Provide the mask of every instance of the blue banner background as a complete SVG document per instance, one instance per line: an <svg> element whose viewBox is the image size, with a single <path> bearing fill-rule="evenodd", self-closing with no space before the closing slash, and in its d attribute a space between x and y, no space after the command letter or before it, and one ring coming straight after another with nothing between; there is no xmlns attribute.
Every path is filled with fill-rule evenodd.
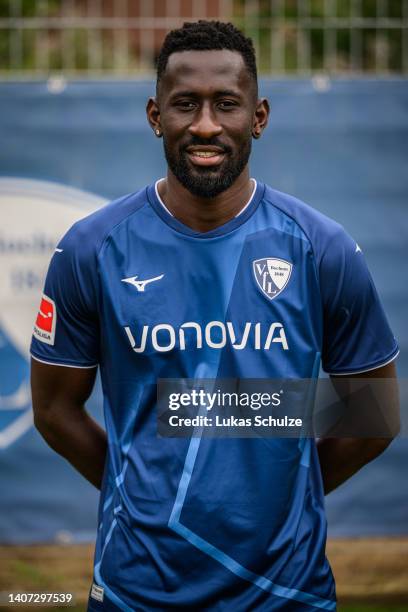
<svg viewBox="0 0 408 612"><path fill-rule="evenodd" d="M344 225L362 247L401 349L398 365L400 376L408 376L408 328L406 324L408 285L408 172L408 80L328 81L320 92L311 81L262 81L261 93L270 99L272 112L269 126L263 138L253 146L252 175L281 190L294 194ZM147 97L155 92L153 82L72 82L58 94L50 92L46 83L4 83L0 85L0 175L51 181L87 190L110 199L138 189L166 173L161 142L154 137L147 125L144 110ZM11 446L0 451L0 541L12 543L51 541L90 540L95 535L97 492L47 447L33 427ZM406 485L406 467L408 460L408 440L395 440L383 455L327 498L329 534L335 536L408 534L408 489ZM6 393L11 368L28 373L28 363L12 354L4 329L0 331L0 393ZM98 386L90 404L93 414L101 419L101 400Z"/></svg>

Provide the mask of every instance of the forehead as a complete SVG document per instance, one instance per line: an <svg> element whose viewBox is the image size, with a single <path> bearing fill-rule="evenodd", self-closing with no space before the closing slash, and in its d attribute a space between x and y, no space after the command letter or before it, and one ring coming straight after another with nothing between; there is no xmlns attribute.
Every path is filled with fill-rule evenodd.
<svg viewBox="0 0 408 612"><path fill-rule="evenodd" d="M251 78L242 56L239 52L227 50L208 50L201 51L193 50L172 53L169 57L167 65L162 78L162 91L168 95L179 89L197 91L209 88L214 89L233 89L247 91Z"/></svg>

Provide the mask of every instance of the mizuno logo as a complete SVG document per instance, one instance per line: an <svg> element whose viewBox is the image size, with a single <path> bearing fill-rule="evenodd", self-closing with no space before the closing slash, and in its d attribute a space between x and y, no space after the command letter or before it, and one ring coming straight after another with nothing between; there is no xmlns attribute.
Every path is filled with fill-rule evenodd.
<svg viewBox="0 0 408 612"><path fill-rule="evenodd" d="M132 285L140 292L144 292L147 284L157 281L163 278L165 274L161 274L161 275L149 279L141 280L136 280L138 279L138 275L131 277L123 279L121 279L123 283L124 282L128 283Z"/></svg>
<svg viewBox="0 0 408 612"><path fill-rule="evenodd" d="M147 349L151 348L159 352L166 352L176 349L183 351L193 348L201 349L205 346L215 349L222 349L228 344L236 351L242 350L247 347L257 350L269 350L274 346L278 346L285 351L289 349L284 327L280 322L274 322L265 326L260 323L246 322L238 327L231 322L212 321L203 325L190 321L176 328L169 324L159 324L152 327L144 324L142 329L132 331L128 325L124 329L132 349L135 353L142 353Z"/></svg>

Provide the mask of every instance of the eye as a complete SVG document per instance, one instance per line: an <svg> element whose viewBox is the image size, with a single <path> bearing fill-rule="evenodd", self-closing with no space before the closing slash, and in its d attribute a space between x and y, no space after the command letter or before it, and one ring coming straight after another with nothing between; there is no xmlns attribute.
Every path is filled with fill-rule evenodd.
<svg viewBox="0 0 408 612"><path fill-rule="evenodd" d="M183 110L192 110L196 108L196 104L194 101L190 100L179 100L175 102L175 106L180 109Z"/></svg>
<svg viewBox="0 0 408 612"><path fill-rule="evenodd" d="M222 100L218 102L217 106L223 110L231 110L237 107L238 105L238 103L232 100Z"/></svg>

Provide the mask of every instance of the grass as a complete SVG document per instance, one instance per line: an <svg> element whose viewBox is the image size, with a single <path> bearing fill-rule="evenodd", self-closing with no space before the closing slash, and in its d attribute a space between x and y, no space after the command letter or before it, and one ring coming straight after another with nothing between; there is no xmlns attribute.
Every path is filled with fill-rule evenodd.
<svg viewBox="0 0 408 612"><path fill-rule="evenodd" d="M408 612L408 538L374 538L372 539L352 539L332 540L328 542L327 552L336 580L339 603L338 612ZM44 546L0 546L0 592L35 592L72 593L75 598L75 605L50 607L32 606L0 606L0 612L44 610L63 610L71 612L85 612L89 589L92 581L92 567L93 545L74 545L66 546L46 545Z"/></svg>
<svg viewBox="0 0 408 612"><path fill-rule="evenodd" d="M338 612L408 612L408 604L406 605L392 604L380 605L365 603L359 603L361 604L345 605L339 605Z"/></svg>

